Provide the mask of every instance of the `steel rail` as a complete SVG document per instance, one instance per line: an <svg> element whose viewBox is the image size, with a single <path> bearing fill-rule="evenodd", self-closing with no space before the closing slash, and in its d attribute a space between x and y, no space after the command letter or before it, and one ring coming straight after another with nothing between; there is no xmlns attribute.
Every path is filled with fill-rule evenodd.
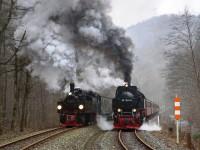
<svg viewBox="0 0 200 150"><path fill-rule="evenodd" d="M124 143L121 137L121 130L119 130L118 135L118 139L119 143L122 148L122 149L127 150L128 150L128 149Z"/></svg>
<svg viewBox="0 0 200 150"><path fill-rule="evenodd" d="M5 143L0 145L0 148L4 148L11 145L15 144L19 142L27 140L31 138L35 137L48 133L58 130L62 129L62 127L57 127L59 128L55 128L43 131L40 131L35 134L33 134L29 136L25 137L12 141Z"/></svg>
<svg viewBox="0 0 200 150"><path fill-rule="evenodd" d="M138 134L136 129L134 132L134 133L136 140L148 149L153 150L155 150L155 148L154 148L143 140ZM128 146L126 146L125 141L122 140L122 133L121 135L122 131L123 130L119 130L118 135L118 141L122 149L127 150L128 150Z"/></svg>
<svg viewBox="0 0 200 150"><path fill-rule="evenodd" d="M77 128L75 127L76 128L66 129L52 135L45 137L41 139L26 146L19 150L27 150L33 147L42 143L47 140L58 136L65 133L73 130Z"/></svg>
<svg viewBox="0 0 200 150"><path fill-rule="evenodd" d="M138 134L136 129L134 132L134 134L138 141L144 145L146 145L144 146L151 150L155 150L155 148L154 148L143 140Z"/></svg>

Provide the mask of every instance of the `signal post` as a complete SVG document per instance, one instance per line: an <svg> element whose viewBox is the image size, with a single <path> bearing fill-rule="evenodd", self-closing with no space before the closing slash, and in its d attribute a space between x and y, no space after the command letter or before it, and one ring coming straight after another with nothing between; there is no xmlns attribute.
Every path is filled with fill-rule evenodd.
<svg viewBox="0 0 200 150"><path fill-rule="evenodd" d="M177 138L176 143L179 144L179 121L181 117L180 110L180 100L181 100L177 95L174 99L174 113L176 121L176 134Z"/></svg>

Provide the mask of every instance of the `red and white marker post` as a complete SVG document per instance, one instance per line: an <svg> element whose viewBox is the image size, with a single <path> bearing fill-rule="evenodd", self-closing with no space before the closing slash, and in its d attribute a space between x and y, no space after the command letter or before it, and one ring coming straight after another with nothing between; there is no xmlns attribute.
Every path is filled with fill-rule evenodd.
<svg viewBox="0 0 200 150"><path fill-rule="evenodd" d="M180 102L181 100L177 95L174 99L174 111L176 122L176 129L177 139L176 143L179 144L179 121L181 117L180 110L181 106L180 108Z"/></svg>

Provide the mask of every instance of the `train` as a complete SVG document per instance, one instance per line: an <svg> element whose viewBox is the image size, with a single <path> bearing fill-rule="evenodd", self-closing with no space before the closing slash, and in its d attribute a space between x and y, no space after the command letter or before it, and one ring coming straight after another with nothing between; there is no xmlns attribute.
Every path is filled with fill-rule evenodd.
<svg viewBox="0 0 200 150"><path fill-rule="evenodd" d="M126 83L122 86L117 87L115 96L112 100L113 121L114 130L115 129L139 129L143 123L144 122L149 120L155 116L159 113L159 106L146 98L142 92L140 92L136 86L131 86L130 84Z"/></svg>
<svg viewBox="0 0 200 150"><path fill-rule="evenodd" d="M70 91L65 98L57 103L57 111L59 115L60 121L61 126L70 127L75 127L82 126L91 125L96 123L96 116L101 113L101 96L95 92L83 90L79 88L75 88L75 84L74 83L70 83Z"/></svg>

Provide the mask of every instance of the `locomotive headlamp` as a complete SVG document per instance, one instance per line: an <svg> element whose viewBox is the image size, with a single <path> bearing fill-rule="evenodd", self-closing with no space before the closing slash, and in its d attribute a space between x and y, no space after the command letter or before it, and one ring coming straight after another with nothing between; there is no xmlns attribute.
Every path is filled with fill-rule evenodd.
<svg viewBox="0 0 200 150"><path fill-rule="evenodd" d="M118 107L117 112L121 112L123 110L119 108Z"/></svg>
<svg viewBox="0 0 200 150"><path fill-rule="evenodd" d="M80 104L78 108L81 110L84 108L84 105L81 104L81 106Z"/></svg>
<svg viewBox="0 0 200 150"><path fill-rule="evenodd" d="M60 106L59 104L57 107L58 110L61 110L62 108L61 104Z"/></svg>
<svg viewBox="0 0 200 150"><path fill-rule="evenodd" d="M72 92L69 92L69 95L72 95Z"/></svg>
<svg viewBox="0 0 200 150"><path fill-rule="evenodd" d="M136 111L135 107L134 109L132 109L133 112L137 112Z"/></svg>

